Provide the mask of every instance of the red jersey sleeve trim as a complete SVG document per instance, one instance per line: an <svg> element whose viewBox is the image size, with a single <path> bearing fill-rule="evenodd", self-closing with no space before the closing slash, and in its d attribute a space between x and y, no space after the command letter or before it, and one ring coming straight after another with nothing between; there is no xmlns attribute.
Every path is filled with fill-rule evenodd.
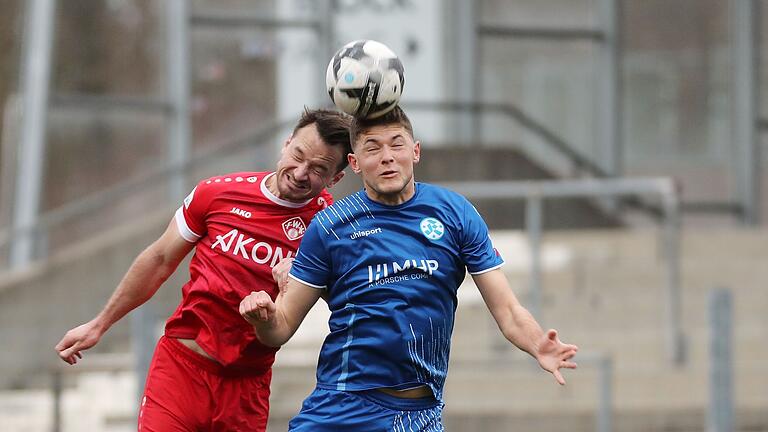
<svg viewBox="0 0 768 432"><path fill-rule="evenodd" d="M179 207L176 212L175 216L176 223L180 236L190 243L196 243L202 236L190 229L187 223L183 213L183 208Z"/></svg>

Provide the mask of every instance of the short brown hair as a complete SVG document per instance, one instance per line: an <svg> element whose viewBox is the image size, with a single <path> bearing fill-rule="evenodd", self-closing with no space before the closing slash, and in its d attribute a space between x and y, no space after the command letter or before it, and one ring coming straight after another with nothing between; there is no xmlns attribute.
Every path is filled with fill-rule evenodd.
<svg viewBox="0 0 768 432"><path fill-rule="evenodd" d="M407 115L399 106L395 106L395 108L383 115L379 117L371 119L367 118L359 118L355 117L352 121L350 127L350 136L349 138L352 146L354 146L359 135L368 131L375 126L390 125L398 125L403 127L411 136L413 139L413 130L411 122Z"/></svg>
<svg viewBox="0 0 768 432"><path fill-rule="evenodd" d="M301 117L293 130L294 135L301 129L307 126L315 125L319 135L325 144L331 146L338 146L342 152L342 157L338 167L339 172L345 169L348 164L347 154L351 153L350 132L350 128L352 120L351 116L339 111L324 109L309 109L305 107Z"/></svg>

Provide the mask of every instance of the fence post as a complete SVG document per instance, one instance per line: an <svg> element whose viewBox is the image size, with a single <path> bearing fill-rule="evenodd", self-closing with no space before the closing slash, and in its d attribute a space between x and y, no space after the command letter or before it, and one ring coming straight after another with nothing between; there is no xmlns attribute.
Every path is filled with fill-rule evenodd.
<svg viewBox="0 0 768 432"><path fill-rule="evenodd" d="M131 320L131 329L137 384L138 400L140 400L144 392L145 381L149 368L154 350L155 340L156 342L155 329L156 320L151 303L147 302L133 311L130 316Z"/></svg>
<svg viewBox="0 0 768 432"><path fill-rule="evenodd" d="M668 325L667 336L668 351L672 365L681 366L686 362L687 352L685 337L682 330L680 319L682 312L682 304L680 288L680 218L678 201L674 184L670 183L663 188L662 199L664 211L664 258L666 262L666 290L667 300L665 305Z"/></svg>
<svg viewBox="0 0 768 432"><path fill-rule="evenodd" d="M62 379L62 372L55 367L51 374L52 396L52 424L51 428L52 432L60 432L62 419L61 410L62 388L63 390Z"/></svg>
<svg viewBox="0 0 768 432"><path fill-rule="evenodd" d="M599 376L599 402L597 422L597 432L612 432L612 402L613 396L612 391L613 369L612 359L608 355L604 355L598 360Z"/></svg>
<svg viewBox="0 0 768 432"><path fill-rule="evenodd" d="M542 204L542 198L537 192L533 192L526 198L526 217L525 222L528 235L531 259L531 268L529 292L530 299L528 308L534 317L541 323L542 319L541 269L542 216L543 211Z"/></svg>
<svg viewBox="0 0 768 432"><path fill-rule="evenodd" d="M734 430L733 412L732 341L732 293L726 289L717 289L709 293L709 323L710 327L709 350L710 356L709 409L707 413L707 432L730 432Z"/></svg>

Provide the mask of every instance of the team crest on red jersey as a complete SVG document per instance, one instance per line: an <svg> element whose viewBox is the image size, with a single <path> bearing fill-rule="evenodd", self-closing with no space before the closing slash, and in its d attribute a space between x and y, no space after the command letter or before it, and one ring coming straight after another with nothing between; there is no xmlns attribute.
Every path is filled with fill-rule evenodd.
<svg viewBox="0 0 768 432"><path fill-rule="evenodd" d="M294 217L283 222L282 224L283 230L287 238L292 241L301 238L304 234L306 230L306 226L300 217Z"/></svg>

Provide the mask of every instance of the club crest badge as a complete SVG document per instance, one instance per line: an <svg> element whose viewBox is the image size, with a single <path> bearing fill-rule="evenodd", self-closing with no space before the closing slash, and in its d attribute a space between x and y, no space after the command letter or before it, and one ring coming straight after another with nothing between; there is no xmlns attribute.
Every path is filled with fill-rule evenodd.
<svg viewBox="0 0 768 432"><path fill-rule="evenodd" d="M436 241L442 238L445 232L445 228L442 222L432 217L421 219L420 226L421 231L429 240Z"/></svg>
<svg viewBox="0 0 768 432"><path fill-rule="evenodd" d="M283 222L282 225L283 230L287 238L292 241L300 239L304 234L306 230L306 226L300 217L294 217Z"/></svg>

